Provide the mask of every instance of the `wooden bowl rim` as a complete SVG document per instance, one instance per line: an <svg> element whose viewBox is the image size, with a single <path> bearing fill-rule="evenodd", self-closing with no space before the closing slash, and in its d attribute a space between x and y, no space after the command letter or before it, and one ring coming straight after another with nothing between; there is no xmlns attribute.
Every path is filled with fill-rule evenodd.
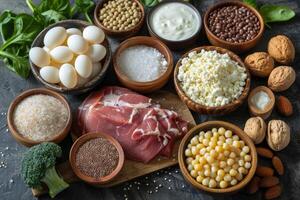
<svg viewBox="0 0 300 200"><path fill-rule="evenodd" d="M188 104L189 104L194 107L198 107L207 110L214 110L218 109L221 110L226 109L239 104L239 103L244 101L248 95L250 88L250 81L251 77L250 73L248 69L243 62L240 57L231 51L228 50L224 48L213 46L202 46L193 49L185 53L178 61L175 67L174 74L174 81L176 90L179 94L179 96L183 96L187 98ZM230 57L233 60L237 62L240 66L245 68L246 69L247 77L245 81L246 85L245 83L244 89L242 93L239 97L228 104L227 104L223 106L219 106L211 107L200 104L194 101L187 95L185 93L182 89L178 79L177 77L179 69L180 66L183 58L187 57L189 53L195 51L198 53L203 49L207 51L211 51L215 50L219 53L223 54L227 53Z"/></svg>
<svg viewBox="0 0 300 200"><path fill-rule="evenodd" d="M180 0L167 0L169 1L164 1L158 4L151 8L147 15L147 19L146 19L148 30L157 38L159 38L159 40L169 43L179 43L177 42L183 43L187 42L194 38L198 36L202 28L202 22L203 20L200 13L196 8L195 6L188 2L187 2ZM154 31L150 22L152 16L155 10L159 9L162 6L170 3L178 3L183 4L189 7L194 11L196 15L199 20L199 26L197 30L193 35L186 39L182 40L172 40L166 39L160 36Z"/></svg>
<svg viewBox="0 0 300 200"><path fill-rule="evenodd" d="M274 108L275 102L275 96L271 89L265 86L259 86L255 88L250 92L250 93L248 97L248 104L250 109L256 113L262 115L270 112ZM259 91L263 91L266 92L270 99L270 102L267 104L265 109L263 110L258 109L253 103L251 100L254 95Z"/></svg>
<svg viewBox="0 0 300 200"><path fill-rule="evenodd" d="M99 26L104 30L109 33L123 34L125 35L129 34L135 29L142 26L144 22L145 16L145 11L144 7L139 0L131 0L135 2L136 2L141 10L142 16L140 20L136 25L132 27L128 30L121 31L119 30L113 30L106 27L100 22L99 17L98 19L100 9L103 8L103 4L111 0L103 0L98 2L95 9L94 10L94 18L95 24Z"/></svg>
<svg viewBox="0 0 300 200"><path fill-rule="evenodd" d="M253 42L262 36L262 35L264 31L264 20L260 13L254 8L250 6L245 3L238 1L229 1L225 0L227 1L222 1L213 5L205 12L204 19L204 25L205 29L211 37L212 37L220 43L227 44L227 45L236 46L247 45ZM250 10L257 16L260 23L260 29L257 35L252 39L244 42L238 43L234 43L223 40L218 37L214 34L212 33L207 24L208 19L208 15L214 10L220 7L226 6L227 5L234 5L243 6Z"/></svg>
<svg viewBox="0 0 300 200"><path fill-rule="evenodd" d="M68 134L71 127L72 121L72 112L69 104L65 97L58 93L54 91L44 88L37 88L33 89L30 89L23 92L16 97L15 98L11 103L8 110L7 115L7 121L10 132L15 139L26 146L31 146L42 143L43 142L56 142L56 143L63 140L67 135ZM36 95L39 94L49 95L59 100L67 109L68 114L68 118L65 127L55 136L54 137L47 140L37 141L27 138L19 133L15 127L13 120L14 111L17 105L23 100L28 97L34 95Z"/></svg>
<svg viewBox="0 0 300 200"><path fill-rule="evenodd" d="M118 175L122 168L124 164L125 157L123 149L119 142L111 136L110 135L99 132L89 132L79 137L73 144L70 151L69 156L69 160L71 167L76 175L78 177L82 180L88 183L93 184L104 184L110 181ZM81 172L76 165L76 154L79 148L86 142L90 140L97 138L104 138L108 140L112 145L114 145L118 152L119 156L119 160L117 166L113 171L112 173L106 176L96 179L98 178L91 177Z"/></svg>
<svg viewBox="0 0 300 200"><path fill-rule="evenodd" d="M44 80L40 75L39 70L42 69L38 67L29 59L31 70L36 79L46 86L47 88L58 92L67 93L74 93L78 92L78 93L87 91L97 85L100 80L104 77L109 67L112 57L111 47L108 40L106 36L103 42L101 43L105 43L105 46L107 51L106 55L100 62L102 66L101 70L97 75L82 86L79 87L69 88L66 87L61 85L49 83ZM67 19L69 20L63 20L49 26L43 29L36 37L33 42L31 46L31 48L36 47L42 47L37 44L39 44L38 40L41 40L42 35L44 34L50 29L57 26L61 26L64 27L64 24L68 23L69 24L76 24L77 26L81 26L86 27L92 25L94 25L85 21L72 19Z"/></svg>
<svg viewBox="0 0 300 200"><path fill-rule="evenodd" d="M181 171L186 181L187 181L191 184L196 188L210 193L232 193L237 191L241 189L249 183L254 175L256 170L257 164L257 154L255 146L251 139L247 135L242 129L235 125L231 123L223 121L209 121L199 124L193 128L185 135L180 144L178 152L178 160ZM203 185L197 182L189 173L186 166L185 161L185 157L184 152L187 145L191 138L196 134L203 130L209 130L214 127L216 128L223 127L226 129L230 130L237 135L249 146L252 159L251 162L251 167L248 173L238 184L224 189L218 188L210 188Z"/></svg>
<svg viewBox="0 0 300 200"><path fill-rule="evenodd" d="M164 43L157 39L152 37L146 36L136 36L128 39L124 41L119 45L114 54L113 59L113 64L117 77L121 78L122 79L129 84L139 87L140 86L150 86L155 85L159 83L166 78L170 76L173 70L174 63L173 58L173 56L170 50ZM125 75L120 68L117 61L119 56L121 52L121 48L129 43L133 42L140 39L151 42L151 45L142 43L131 45L129 46L144 45L149 46L154 48L156 48L152 46L152 44L156 44L160 46L164 49L164 52L159 51L160 53L164 55L168 63L167 70L156 79L151 81L141 82L136 81L132 80Z"/></svg>

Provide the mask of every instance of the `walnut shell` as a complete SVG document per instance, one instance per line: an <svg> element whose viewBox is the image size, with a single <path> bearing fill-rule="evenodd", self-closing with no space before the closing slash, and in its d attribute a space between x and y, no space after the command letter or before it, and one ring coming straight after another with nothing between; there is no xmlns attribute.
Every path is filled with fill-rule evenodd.
<svg viewBox="0 0 300 200"><path fill-rule="evenodd" d="M294 82L296 78L296 74L293 68L288 66L281 66L274 68L270 75L268 81L268 87L274 91L276 92L280 92L288 89Z"/></svg>
<svg viewBox="0 0 300 200"><path fill-rule="evenodd" d="M269 76L269 75L274 68L274 61L272 57L268 54L265 52L256 52L252 54L251 54L246 57L244 62L250 71L252 75L261 77L265 77Z"/></svg>
<svg viewBox="0 0 300 200"><path fill-rule="evenodd" d="M290 129L289 127L284 121L280 120L271 120L268 124L267 142L268 142L269 147L275 151L279 151L283 149L289 144L290 140Z"/></svg>
<svg viewBox="0 0 300 200"><path fill-rule="evenodd" d="M276 36L271 38L268 44L268 53L279 63L286 65L292 63L295 57L295 48L292 42L287 36L282 35L278 35Z"/></svg>
<svg viewBox="0 0 300 200"><path fill-rule="evenodd" d="M261 143L264 139L266 135L267 126L266 125L265 121L260 117L252 117L247 120L245 124L244 131L252 140L255 144L257 144Z"/></svg>

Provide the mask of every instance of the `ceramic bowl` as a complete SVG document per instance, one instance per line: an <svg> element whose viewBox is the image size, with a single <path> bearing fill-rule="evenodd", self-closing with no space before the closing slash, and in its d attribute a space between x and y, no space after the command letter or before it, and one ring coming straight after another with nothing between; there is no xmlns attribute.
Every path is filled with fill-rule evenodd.
<svg viewBox="0 0 300 200"><path fill-rule="evenodd" d="M77 94L84 93L92 89L99 84L103 80L111 61L112 56L111 53L111 47L106 37L104 41L102 44L106 47L107 53L104 59L101 60L102 68L99 74L83 85L81 86L77 86L74 88L66 88L65 86L58 84L52 84L47 82L41 77L39 72L40 68L38 67L29 60L31 68L31 70L36 79L46 86L48 88L55 91L64 93L69 94ZM65 28L74 28L83 29L88 26L92 25L87 22L79 20L63 20L65 21L61 21L49 26L42 31L36 38L33 42L31 47L42 47L44 46L43 41L45 34L52 28L57 26L61 26Z"/></svg>
<svg viewBox="0 0 300 200"><path fill-rule="evenodd" d="M133 37L126 40L120 44L115 53L113 57L113 63L115 72L118 79L124 86L131 89L142 93L146 93L154 91L159 89L163 87L167 82L172 73L173 69L173 57L171 52L167 46L165 44L158 40L154 38L145 36L136 36L138 37ZM128 78L122 71L118 63L118 58L123 51L127 48L132 46L136 46L137 45L144 45L155 48L162 54L163 54L168 64L167 69L160 77L152 81L144 82L140 82L134 81Z"/></svg>
<svg viewBox="0 0 300 200"><path fill-rule="evenodd" d="M174 81L176 90L179 96L184 103L191 109L196 112L203 114L217 114L222 115L227 114L237 109L244 102L248 95L250 88L250 74L248 70L245 66L241 59L235 54L229 50L218 47L212 46L202 46L204 47L199 47L192 50L184 54L180 60L177 63L175 67L174 74ZM179 80L177 79L179 68L181 64L183 58L187 57L189 53L193 51L199 52L203 49L208 51L212 51L215 50L219 53L223 54L227 53L230 57L233 60L237 62L240 66L245 68L246 69L247 77L245 86L243 91L239 98L224 106L210 107L194 102L191 98L187 96L181 87Z"/></svg>
<svg viewBox="0 0 300 200"><path fill-rule="evenodd" d="M128 30L124 31L118 31L110 29L109 29L102 24L99 19L99 14L100 10L104 7L102 6L109 1L111 0L101 0L103 1L99 1L94 11L94 23L99 27L108 35L113 37L122 38L126 38L130 37L134 35L142 28L144 21L145 16L145 12L144 7L139 0L133 0L131 1L136 2L141 11L142 15L141 20L135 26Z"/></svg>
<svg viewBox="0 0 300 200"><path fill-rule="evenodd" d="M97 186L100 186L113 180L121 170L123 166L125 158L123 150L119 142L112 137L106 134L98 132L92 132L83 135L76 140L72 146L70 152L69 157L69 161L72 168L77 177L89 184ZM88 176L84 174L80 171L76 165L76 154L79 148L85 143L90 140L96 138L104 138L106 139L114 145L118 152L119 156L119 160L117 166L112 173L106 176L100 178L96 178Z"/></svg>
<svg viewBox="0 0 300 200"><path fill-rule="evenodd" d="M250 92L248 99L248 103L249 111L252 116L258 116L264 119L267 119L271 114L275 104L275 97L273 92L267 87L263 86L259 86L255 88ZM269 97L270 101L266 106L264 110L261 110L258 108L256 106L252 101L253 96L260 91L262 91L266 93Z"/></svg>
<svg viewBox="0 0 300 200"><path fill-rule="evenodd" d="M257 165L257 154L256 149L252 141L243 130L236 126L230 123L222 121L209 121L203 123L196 126L187 133L182 140L180 144L178 154L178 158L180 169L186 181L196 188L211 194L218 194L223 195L236 193L247 185L251 180L255 173ZM185 162L186 158L184 153L187 146L192 138L201 131L205 131L210 130L213 128L219 128L224 127L225 129L230 130L246 143L245 144L249 146L250 154L252 158L251 163L251 167L248 173L240 182L233 186L226 188L222 189L218 188L210 188L199 183L191 176L188 170Z"/></svg>
<svg viewBox="0 0 300 200"><path fill-rule="evenodd" d="M242 2L238 1L222 1L222 2L215 4L207 10L207 11L204 16L204 26L206 34L208 39L212 45L222 47L228 49L237 53L240 53L245 52L256 46L261 39L264 31L264 22L263 18L258 11L254 8ZM235 5L239 7L243 6L247 8L253 12L258 18L260 23L260 29L256 37L251 40L245 42L239 43L234 43L223 40L219 38L211 32L209 28L208 27L208 18L210 13L216 9L220 8L224 6L228 6L229 5Z"/></svg>
<svg viewBox="0 0 300 200"><path fill-rule="evenodd" d="M71 109L68 102L67 101L63 96L56 92L46 89L42 88L39 88L35 89L31 89L24 92L17 96L12 102L9 107L7 114L7 120L9 131L16 141L28 147L30 147L40 143L48 141L49 142L59 143L60 142L67 136L70 130L72 122L72 114ZM34 95L38 95L36 94L41 94L48 95L52 96L58 99L67 109L69 118L68 116L67 122L64 128L54 137L49 139L50 140L38 141L32 140L25 137L18 132L14 124L13 115L14 115L14 111L17 105L24 99L28 97Z"/></svg>
<svg viewBox="0 0 300 200"><path fill-rule="evenodd" d="M187 48L195 43L198 38L199 38L202 26L202 20L201 16L199 12L192 4L178 0L172 0L168 1L162 1L164 2L158 4L152 8L149 12L147 16L147 25L149 33L151 36L156 38L162 41L170 48L176 50ZM177 41L168 40L158 35L153 29L151 24L151 20L154 12L158 9L165 5L170 3L174 3L174 2L182 4L187 6L191 8L195 11L196 15L199 20L200 24L198 30L190 37L186 39Z"/></svg>

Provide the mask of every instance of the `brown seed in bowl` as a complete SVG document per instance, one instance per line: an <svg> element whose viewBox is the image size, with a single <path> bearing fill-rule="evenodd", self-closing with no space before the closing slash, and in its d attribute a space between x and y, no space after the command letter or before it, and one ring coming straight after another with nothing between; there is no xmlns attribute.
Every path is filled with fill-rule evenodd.
<svg viewBox="0 0 300 200"><path fill-rule="evenodd" d="M259 177L273 176L274 172L274 170L272 168L264 166L257 166L256 173L256 175L261 176Z"/></svg>
<svg viewBox="0 0 300 200"><path fill-rule="evenodd" d="M275 155L272 159L272 162L273 166L279 175L283 175L284 173L284 166L280 158L276 156Z"/></svg>

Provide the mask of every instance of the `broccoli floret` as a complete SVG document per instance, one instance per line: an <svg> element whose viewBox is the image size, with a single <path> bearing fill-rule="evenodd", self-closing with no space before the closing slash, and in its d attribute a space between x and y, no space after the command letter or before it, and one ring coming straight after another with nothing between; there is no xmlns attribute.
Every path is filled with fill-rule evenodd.
<svg viewBox="0 0 300 200"><path fill-rule="evenodd" d="M48 186L49 192L50 197L52 198L65 189L69 187L69 184L64 181L57 173L55 168L56 158L60 157L62 153L61 147L54 143L47 142L31 147L25 154L22 161L21 175L25 183L30 187L38 189L42 187L42 183L44 183Z"/></svg>

